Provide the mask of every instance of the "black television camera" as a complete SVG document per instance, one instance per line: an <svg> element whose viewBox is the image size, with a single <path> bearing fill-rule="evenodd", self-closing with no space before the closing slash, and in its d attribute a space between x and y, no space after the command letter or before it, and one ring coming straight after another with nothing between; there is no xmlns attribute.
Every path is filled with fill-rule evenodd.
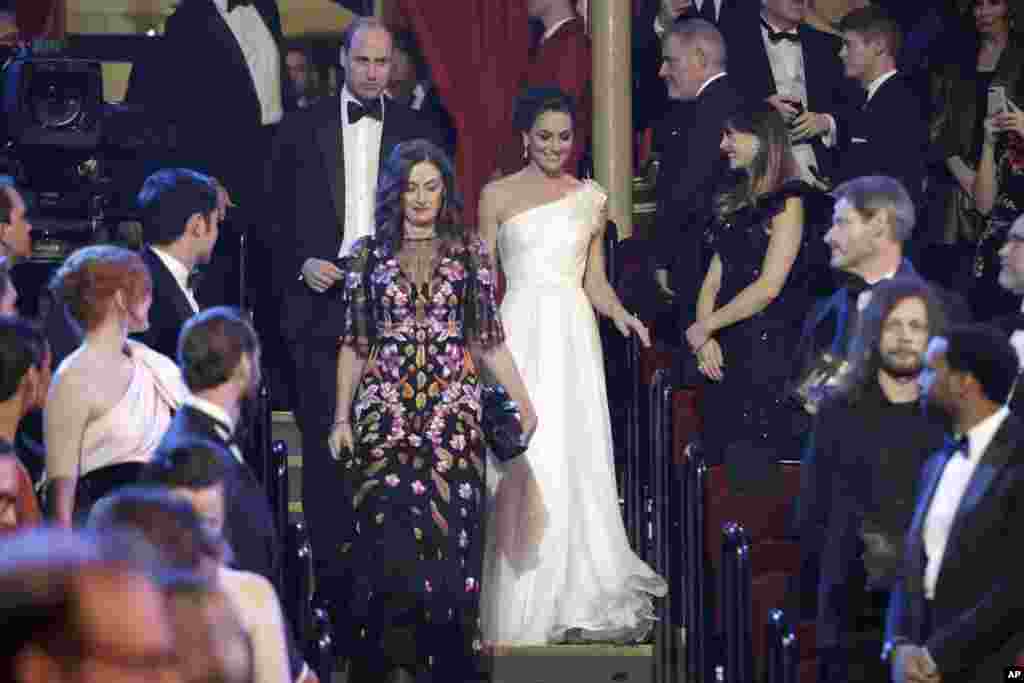
<svg viewBox="0 0 1024 683"><path fill-rule="evenodd" d="M141 226L134 198L155 161L164 157L173 146L171 129L138 107L105 102L102 60L66 55L66 45L35 45L11 56L0 72L3 126L0 130L0 171L10 175L26 199L33 227L33 253L29 263L46 264L48 268L28 268L20 283L24 314L37 314L35 296L52 269L77 247L90 243L111 242L136 247L141 241Z"/></svg>

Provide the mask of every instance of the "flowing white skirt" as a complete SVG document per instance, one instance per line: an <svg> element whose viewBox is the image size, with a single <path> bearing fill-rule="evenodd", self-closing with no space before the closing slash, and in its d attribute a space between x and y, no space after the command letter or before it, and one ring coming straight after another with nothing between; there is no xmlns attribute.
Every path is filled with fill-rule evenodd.
<svg viewBox="0 0 1024 683"><path fill-rule="evenodd" d="M652 596L664 596L668 585L630 549L620 512L601 347L594 311L580 286L548 284L509 290L501 307L507 342L538 413L539 425L528 452L508 466L490 459L488 469L489 513L481 611L485 639L499 644L539 644L562 641L570 629L580 639L625 642L644 637L653 623Z"/></svg>

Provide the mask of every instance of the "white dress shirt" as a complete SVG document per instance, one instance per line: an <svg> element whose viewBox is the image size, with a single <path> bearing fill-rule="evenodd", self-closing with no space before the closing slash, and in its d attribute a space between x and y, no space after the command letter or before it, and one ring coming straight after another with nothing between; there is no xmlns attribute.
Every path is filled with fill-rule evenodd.
<svg viewBox="0 0 1024 683"><path fill-rule="evenodd" d="M221 406L190 393L183 403L188 406L212 418L217 424L216 428L220 437L226 441L231 441L235 428L234 422L230 416ZM245 464L240 447L235 443L231 443L230 451L239 463Z"/></svg>
<svg viewBox="0 0 1024 683"><path fill-rule="evenodd" d="M188 287L188 280L190 273L188 267L172 255L162 250L156 246L150 246L152 250L169 271L192 307L193 314L199 312L200 308L195 297L193 290Z"/></svg>
<svg viewBox="0 0 1024 683"><path fill-rule="evenodd" d="M806 110L808 101L803 51L800 43L787 40L782 40L773 43L769 38L769 31L762 25L761 31L777 92L782 98L802 102ZM820 170L813 148L807 141L792 145L792 150L800 170L801 178L808 182L814 182L815 178L809 169L813 166ZM773 26L773 30L778 30Z"/></svg>
<svg viewBox="0 0 1024 683"><path fill-rule="evenodd" d="M236 6L231 12L227 12L227 0L213 0L238 43L249 69L261 109L261 124L266 125L279 123L283 116L281 92L280 51L271 33L258 10L251 6Z"/></svg>
<svg viewBox="0 0 1024 683"><path fill-rule="evenodd" d="M1008 414L1008 410L1004 405L994 414L983 420L968 431L969 453L965 458L960 450L949 458L934 492L923 526L923 538L926 555L926 566L924 580L924 596L930 600L934 598L936 586L952 526L963 495L981 458Z"/></svg>
<svg viewBox="0 0 1024 683"><path fill-rule="evenodd" d="M383 123L369 117L363 117L353 125L348 121L348 102L359 102L345 85L340 98L345 172L345 215L344 236L339 255L344 256L358 239L375 234L375 195L377 186Z"/></svg>
<svg viewBox="0 0 1024 683"><path fill-rule="evenodd" d="M858 312L863 312L867 307L871 300L872 288L881 281L892 279L898 271L898 268L886 274L879 278L866 283L870 286L868 288L859 293L856 304Z"/></svg>

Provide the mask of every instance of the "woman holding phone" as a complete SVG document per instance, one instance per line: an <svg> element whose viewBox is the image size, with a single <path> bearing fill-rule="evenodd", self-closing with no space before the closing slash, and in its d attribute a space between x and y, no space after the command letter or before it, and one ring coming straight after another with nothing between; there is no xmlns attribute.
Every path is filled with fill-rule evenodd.
<svg viewBox="0 0 1024 683"><path fill-rule="evenodd" d="M989 314L977 317L985 320L1019 311L1021 302L1020 297L1014 295L999 285L998 279L1000 268L998 252L1004 242L1009 227L1024 211L1024 111L1012 100L1006 97L1004 106L986 118L984 143L973 187L977 209L985 218L985 228L978 241L972 266L982 275L975 279L975 286L966 294L972 303L984 302Z"/></svg>

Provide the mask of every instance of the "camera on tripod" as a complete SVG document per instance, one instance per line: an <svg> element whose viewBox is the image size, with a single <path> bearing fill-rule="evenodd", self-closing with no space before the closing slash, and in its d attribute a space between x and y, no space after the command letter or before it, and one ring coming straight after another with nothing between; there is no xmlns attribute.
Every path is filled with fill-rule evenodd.
<svg viewBox="0 0 1024 683"><path fill-rule="evenodd" d="M37 45L14 56L4 67L1 75L4 124L0 161L28 196L34 229L33 261L58 262L80 245L98 242L121 242L136 246L142 236L134 198L145 177L147 159L161 156L160 152L173 146L169 127L153 123L141 108L104 101L103 65L100 60L63 57L58 45L42 49Z"/></svg>

